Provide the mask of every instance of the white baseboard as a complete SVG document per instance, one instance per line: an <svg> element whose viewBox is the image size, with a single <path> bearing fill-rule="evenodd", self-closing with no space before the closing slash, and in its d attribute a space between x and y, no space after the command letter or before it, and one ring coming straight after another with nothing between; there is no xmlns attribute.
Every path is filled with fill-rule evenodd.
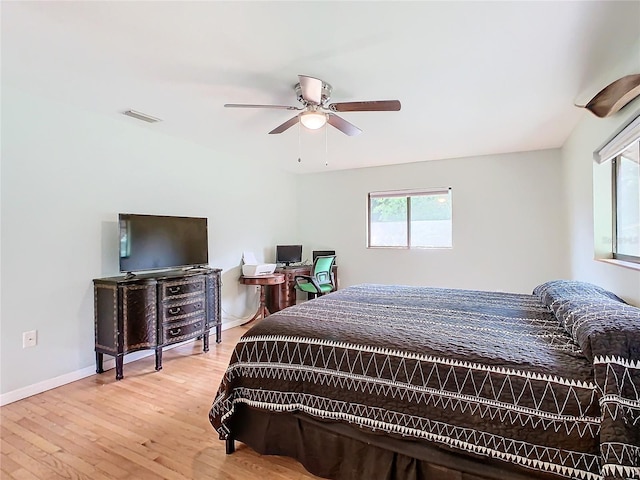
<svg viewBox="0 0 640 480"><path fill-rule="evenodd" d="M91 366L49 379L12 391L0 395L0 407L8 404L81 379L96 374L95 366ZM124 356L124 363L126 364L155 354L154 350L146 350L132 353ZM222 323L222 331L247 323L246 319L238 319ZM115 368L115 359L105 355L105 359L103 365L105 371ZM196 340L189 340L189 341L176 344L165 347L164 350L168 350L185 344L194 342ZM215 345L215 329L210 331L210 345Z"/></svg>

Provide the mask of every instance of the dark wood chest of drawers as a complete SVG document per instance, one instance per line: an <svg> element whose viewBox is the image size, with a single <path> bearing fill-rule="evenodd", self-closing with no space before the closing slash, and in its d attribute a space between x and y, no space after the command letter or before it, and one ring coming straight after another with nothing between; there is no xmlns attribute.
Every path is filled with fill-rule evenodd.
<svg viewBox="0 0 640 480"><path fill-rule="evenodd" d="M128 353L145 349L155 349L157 371L162 368L162 347L195 338L202 338L204 352L209 350L209 331L216 328L216 342L221 342L220 269L200 269L196 270L164 272L160 274L145 274L128 277L124 276L94 279L95 335L96 372L103 373L103 354L115 356L116 364L116 379L123 379L123 357Z"/></svg>

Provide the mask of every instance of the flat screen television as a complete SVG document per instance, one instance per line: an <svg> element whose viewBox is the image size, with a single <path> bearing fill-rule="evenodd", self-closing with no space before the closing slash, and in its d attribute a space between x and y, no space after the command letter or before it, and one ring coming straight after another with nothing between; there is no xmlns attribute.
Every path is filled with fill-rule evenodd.
<svg viewBox="0 0 640 480"><path fill-rule="evenodd" d="M287 266L293 263L302 263L302 245L276 245L276 264L283 264Z"/></svg>
<svg viewBox="0 0 640 480"><path fill-rule="evenodd" d="M208 265L208 239L207 218L129 214L120 213L119 218L120 251L119 260L120 272L128 272L202 266Z"/></svg>

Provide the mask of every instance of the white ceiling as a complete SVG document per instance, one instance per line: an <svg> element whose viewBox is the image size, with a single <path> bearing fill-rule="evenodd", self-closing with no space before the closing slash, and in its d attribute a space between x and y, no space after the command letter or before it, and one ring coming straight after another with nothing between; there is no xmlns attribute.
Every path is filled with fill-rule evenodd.
<svg viewBox="0 0 640 480"><path fill-rule="evenodd" d="M213 153L233 161L256 160L297 173L560 147L585 111L573 106L574 102L585 102L613 79L606 76L640 44L640 1L493 2L211 2L149 1L127 2L12 2L2 1L2 81L28 91L150 129L212 147ZM365 132L351 138L332 128L313 132L292 128L279 136L266 133L294 115L292 111L225 109L223 103L246 103L298 105L293 89L298 74L314 76L333 84L333 102L396 99L402 102L401 112L354 112L340 114ZM164 119L162 123L150 125L118 114L130 108Z"/></svg>

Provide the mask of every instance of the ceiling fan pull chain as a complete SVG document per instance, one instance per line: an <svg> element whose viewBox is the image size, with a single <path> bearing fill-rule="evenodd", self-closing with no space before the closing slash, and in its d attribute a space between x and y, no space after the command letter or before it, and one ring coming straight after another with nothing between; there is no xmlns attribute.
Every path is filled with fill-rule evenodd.
<svg viewBox="0 0 640 480"><path fill-rule="evenodd" d="M325 124L324 130L325 128L325 167L328 167L328 126Z"/></svg>
<svg viewBox="0 0 640 480"><path fill-rule="evenodd" d="M300 122L298 122L298 149L299 153L298 158L298 163L301 163L301 129Z"/></svg>

